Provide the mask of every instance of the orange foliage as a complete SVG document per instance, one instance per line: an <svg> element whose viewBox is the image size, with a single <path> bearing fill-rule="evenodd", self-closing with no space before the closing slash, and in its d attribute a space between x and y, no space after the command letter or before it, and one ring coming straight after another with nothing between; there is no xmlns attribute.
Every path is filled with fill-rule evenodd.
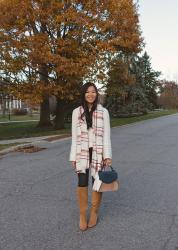
<svg viewBox="0 0 178 250"><path fill-rule="evenodd" d="M33 98L33 101L41 102L44 94L53 94L62 99L72 100L77 92L77 88L82 79L95 67L95 71L101 70L102 64L96 62L104 52L123 51L138 53L142 45L142 39L140 33L137 9L132 0L104 0L100 1L92 0L66 0L62 1L56 0L22 0L5 0L0 2L0 42L2 46L1 56L2 60L1 66L3 70L16 79L19 83L12 86L11 91L23 99ZM98 77L103 78L102 72Z"/></svg>
<svg viewBox="0 0 178 250"><path fill-rule="evenodd" d="M162 80L164 81L160 82L161 88L161 93L158 99L158 104L165 108L178 108L178 86L175 81L170 81Z"/></svg>

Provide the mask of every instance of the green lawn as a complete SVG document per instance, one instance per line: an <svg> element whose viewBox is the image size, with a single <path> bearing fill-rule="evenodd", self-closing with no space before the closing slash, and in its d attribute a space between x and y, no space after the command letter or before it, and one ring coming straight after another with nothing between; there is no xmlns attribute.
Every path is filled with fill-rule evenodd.
<svg viewBox="0 0 178 250"><path fill-rule="evenodd" d="M33 114L32 116L28 115L10 115L10 121L19 121L34 120L39 120L39 114ZM2 117L2 115L0 115L0 122L4 122L9 121L9 116L7 115L9 114L5 115L5 117Z"/></svg>
<svg viewBox="0 0 178 250"><path fill-rule="evenodd" d="M70 128L70 125L66 125L66 129L60 130L55 130L52 128L41 128L37 127L38 122L26 122L28 123L23 122L25 123L20 123L4 124L0 124L0 140L8 139L21 138L34 137L38 136L55 135L69 133L70 131L69 126Z"/></svg>
<svg viewBox="0 0 178 250"><path fill-rule="evenodd" d="M55 130L52 128L38 128L37 126L37 122L26 122L22 123L1 124L0 125L0 140L19 138L35 137L38 136L53 135L70 134L71 128L70 130L71 124L69 124L69 123L65 125L66 128L62 130ZM111 121L111 125L112 127L116 126L120 126L126 124L133 123L139 121L155 118L162 116L178 113L178 110L169 110L167 111L159 111L150 113L146 115L136 117L126 118L112 118Z"/></svg>
<svg viewBox="0 0 178 250"><path fill-rule="evenodd" d="M173 109L175 110L169 110L157 111L149 113L145 115L132 117L124 118L112 118L111 121L111 125L112 127L119 126L132 123L144 120L151 119L167 115L169 115L173 114L178 113L178 109Z"/></svg>

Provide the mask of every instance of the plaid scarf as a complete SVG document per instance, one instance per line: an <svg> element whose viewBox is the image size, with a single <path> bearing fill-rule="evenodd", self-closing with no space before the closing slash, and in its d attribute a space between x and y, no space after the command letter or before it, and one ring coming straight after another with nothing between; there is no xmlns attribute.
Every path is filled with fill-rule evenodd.
<svg viewBox="0 0 178 250"><path fill-rule="evenodd" d="M103 116L103 109L102 105L98 104L96 109L93 113L92 117L92 121L94 133L93 147L92 156L92 161L90 166L89 161L89 143L87 125L85 116L82 121L81 116L81 115L84 111L83 107L81 106L80 105L78 114L77 131L77 142L76 163L76 172L79 173L85 173L87 168L91 167L91 175L93 176L102 168L103 156L103 133L104 129Z"/></svg>

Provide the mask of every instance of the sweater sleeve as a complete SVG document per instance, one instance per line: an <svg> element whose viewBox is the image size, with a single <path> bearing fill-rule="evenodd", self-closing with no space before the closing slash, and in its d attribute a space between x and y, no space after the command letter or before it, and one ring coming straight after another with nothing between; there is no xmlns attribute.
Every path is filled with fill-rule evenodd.
<svg viewBox="0 0 178 250"><path fill-rule="evenodd" d="M103 157L104 159L108 158L112 159L112 151L111 146L110 129L110 119L108 110L104 108L104 117L103 115L104 121L104 125L103 142Z"/></svg>
<svg viewBox="0 0 178 250"><path fill-rule="evenodd" d="M74 109L72 113L72 129L71 127L72 137L71 147L69 161L76 161L76 152L77 136L77 118L78 120L77 113L77 109Z"/></svg>

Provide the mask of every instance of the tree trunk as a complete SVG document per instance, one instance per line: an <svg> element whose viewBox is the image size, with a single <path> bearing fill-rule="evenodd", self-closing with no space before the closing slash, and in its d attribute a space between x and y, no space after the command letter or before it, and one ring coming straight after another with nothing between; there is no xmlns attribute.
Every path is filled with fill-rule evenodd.
<svg viewBox="0 0 178 250"><path fill-rule="evenodd" d="M2 116L5 117L6 113L6 100L4 96L2 98Z"/></svg>
<svg viewBox="0 0 178 250"><path fill-rule="evenodd" d="M52 126L51 122L50 121L50 110L49 99L49 95L45 94L44 93L43 100L43 101L40 106L40 120L38 124L38 127L48 127ZM44 64L45 65L41 65L39 69L40 73L40 79L43 83L44 85L48 85L48 70L46 65Z"/></svg>
<svg viewBox="0 0 178 250"><path fill-rule="evenodd" d="M65 112L64 106L61 100L57 99L56 110L55 125L55 129L63 129L65 128L64 124L64 120Z"/></svg>
<svg viewBox="0 0 178 250"><path fill-rule="evenodd" d="M64 121L65 116L68 112L72 112L72 111L75 107L79 106L80 102L78 101L72 101L74 102L67 100L62 99L64 100L62 100L58 97L56 97L56 103L55 116L56 114L54 121L54 125L55 123L54 127L57 129L63 129L65 128L64 123L65 125L65 119Z"/></svg>
<svg viewBox="0 0 178 250"><path fill-rule="evenodd" d="M41 102L40 109L40 120L38 124L38 127L48 127L52 126L52 125L50 121L50 113L49 98L48 96L45 96L42 103Z"/></svg>

